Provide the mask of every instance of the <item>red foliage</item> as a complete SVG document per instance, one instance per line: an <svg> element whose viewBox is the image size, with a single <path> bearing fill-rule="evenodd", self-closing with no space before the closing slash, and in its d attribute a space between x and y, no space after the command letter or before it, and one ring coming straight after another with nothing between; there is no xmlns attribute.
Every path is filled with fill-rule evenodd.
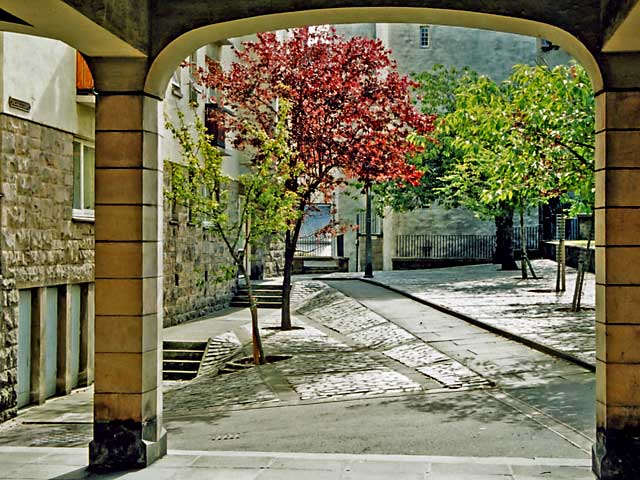
<svg viewBox="0 0 640 480"><path fill-rule="evenodd" d="M289 31L289 36L282 41L273 33L258 34L258 41L244 43L242 50L236 52L237 59L228 71L223 71L217 63L209 62L208 71L201 74L201 83L217 92L216 102L236 113L227 117L228 128L236 133L235 147L242 149L253 145L254 139L247 133L245 121L257 123L268 132L272 127L279 98L286 98L290 104L291 139L305 165L305 172L294 187L309 192L309 198L316 192L330 192L347 178L357 179L366 183L396 179L416 184L422 174L406 161L406 156L416 148L406 140L411 131L423 134L432 131L434 118L421 114L413 105L410 95L411 80L398 74L395 64L379 40L360 38L346 40L328 29L311 29L307 27Z"/></svg>

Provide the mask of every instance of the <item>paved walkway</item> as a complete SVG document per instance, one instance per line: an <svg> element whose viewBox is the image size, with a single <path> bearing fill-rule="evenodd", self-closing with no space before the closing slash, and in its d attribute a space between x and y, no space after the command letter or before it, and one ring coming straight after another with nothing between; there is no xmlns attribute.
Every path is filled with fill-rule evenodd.
<svg viewBox="0 0 640 480"><path fill-rule="evenodd" d="M460 313L520 336L575 356L595 366L595 275L586 273L582 305L584 309L578 313L570 311L576 274L576 270L568 267L566 281L567 290L559 294L555 292L556 263L549 260L534 260L533 265L540 279L521 280L518 271L500 271L496 265L489 264L425 270L375 272L373 281L389 286L424 300ZM325 278L346 278L361 277L362 274L333 274Z"/></svg>
<svg viewBox="0 0 640 480"><path fill-rule="evenodd" d="M165 421L171 447L180 449L145 471L101 477L128 478L321 479L391 478L480 480L485 479L589 478L589 450L592 439L592 374L578 367L485 332L390 291L359 282L336 282L336 286L357 298L351 298L321 282L307 281L295 285L296 324L304 329L285 332L269 329L279 322L279 311L260 312L266 353L294 355L287 360L226 375L209 370L191 382L165 382ZM91 438L92 389L86 389L26 410L18 419L0 426L0 469L5 478L85 478L86 449L40 449L23 446L85 446ZM196 340L236 337L241 342L249 338L248 311L230 310L213 317L165 330L165 338ZM335 451L350 454L377 453L411 453L411 456L365 455L335 455ZM313 454L271 452L318 452Z"/></svg>
<svg viewBox="0 0 640 480"><path fill-rule="evenodd" d="M310 454L251 452L170 451L168 455L144 470L99 475L86 472L87 458L87 449L0 447L0 464L2 468L2 478L21 479L118 479L159 480L172 479L197 480L389 480L506 480L563 479L582 480L591 479L589 460L535 458L485 458L472 457Z"/></svg>

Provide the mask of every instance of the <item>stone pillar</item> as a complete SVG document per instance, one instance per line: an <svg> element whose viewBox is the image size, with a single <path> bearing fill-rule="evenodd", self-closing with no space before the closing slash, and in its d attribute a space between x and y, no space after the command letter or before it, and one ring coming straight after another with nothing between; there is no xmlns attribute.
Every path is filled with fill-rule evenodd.
<svg viewBox="0 0 640 480"><path fill-rule="evenodd" d="M593 469L600 480L640 478L640 56L635 53L603 56L600 63L604 78L604 89L596 94L597 117L596 122L596 336L597 361L596 378L597 422L596 443L593 450Z"/></svg>
<svg viewBox="0 0 640 480"><path fill-rule="evenodd" d="M96 173L95 177L96 213L95 235L96 245L95 268L95 361L94 438L90 445L90 468L97 470L112 470L145 467L166 453L166 433L162 425L161 329L162 325L162 263L161 212L162 174L158 151L158 100L143 93L142 86L146 70L144 62L128 59L104 59L92 64L99 94L96 109Z"/></svg>
<svg viewBox="0 0 640 480"><path fill-rule="evenodd" d="M57 336L57 370L56 393L60 395L65 395L70 393L72 389L72 374L71 370L72 362L72 340L71 336L72 308L71 290L70 285L62 285L58 287L58 303Z"/></svg>
<svg viewBox="0 0 640 480"><path fill-rule="evenodd" d="M80 355L78 381L79 386L88 386L94 382L94 365L95 343L95 307L94 283L86 283L81 285L80 324Z"/></svg>
<svg viewBox="0 0 640 480"><path fill-rule="evenodd" d="M33 290L32 294L31 309L31 348L30 397L30 403L40 404L44 403L46 396L45 380L46 370L46 332L45 328L46 324L46 287L41 287Z"/></svg>

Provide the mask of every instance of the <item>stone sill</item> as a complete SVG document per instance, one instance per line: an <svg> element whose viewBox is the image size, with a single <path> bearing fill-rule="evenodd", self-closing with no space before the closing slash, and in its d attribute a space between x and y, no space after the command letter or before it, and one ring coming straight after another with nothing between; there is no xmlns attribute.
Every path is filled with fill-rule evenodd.
<svg viewBox="0 0 640 480"><path fill-rule="evenodd" d="M72 212L72 221L77 222L95 223L95 211L91 210L75 210L75 208Z"/></svg>
<svg viewBox="0 0 640 480"><path fill-rule="evenodd" d="M76 102L82 104L96 108L95 107L96 99L95 95L89 94L79 94L81 95L76 95Z"/></svg>

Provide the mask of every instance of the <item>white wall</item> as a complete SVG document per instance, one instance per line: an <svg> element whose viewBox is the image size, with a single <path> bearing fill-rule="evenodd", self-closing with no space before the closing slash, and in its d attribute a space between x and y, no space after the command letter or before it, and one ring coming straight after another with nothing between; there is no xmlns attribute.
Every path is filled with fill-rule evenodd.
<svg viewBox="0 0 640 480"><path fill-rule="evenodd" d="M12 115L70 132L75 132L77 127L76 94L76 51L64 43L58 41L14 33L0 33L2 58L2 103L0 111ZM9 107L9 96L30 103L32 108L28 113Z"/></svg>

